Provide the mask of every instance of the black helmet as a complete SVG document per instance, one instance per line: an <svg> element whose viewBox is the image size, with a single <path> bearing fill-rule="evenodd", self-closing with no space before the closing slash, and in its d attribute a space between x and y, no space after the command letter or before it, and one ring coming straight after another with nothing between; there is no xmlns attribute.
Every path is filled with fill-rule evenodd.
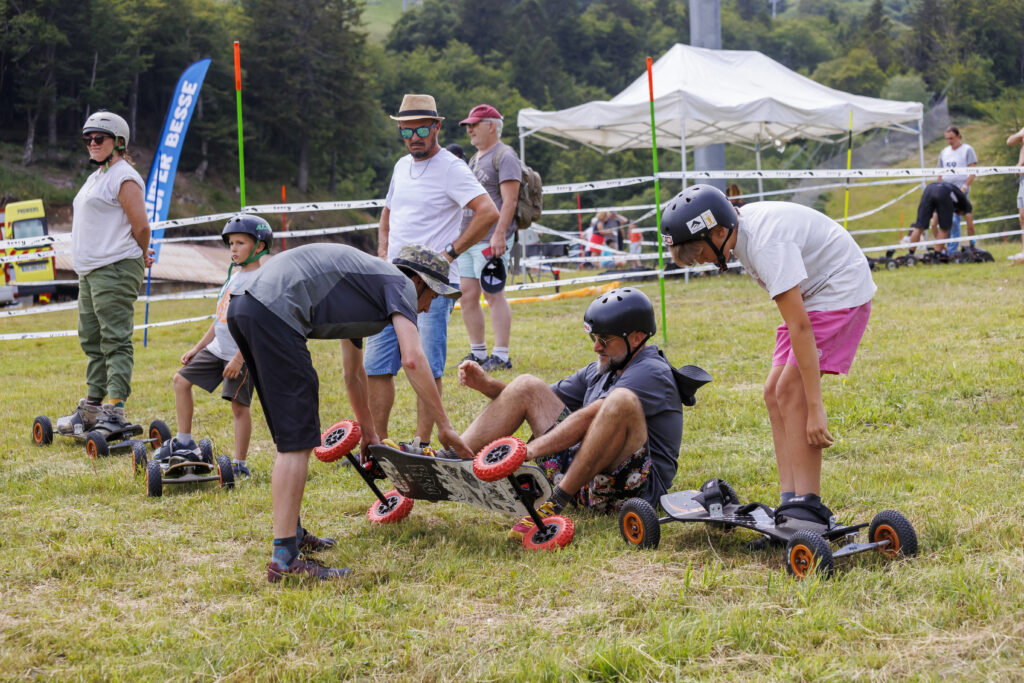
<svg viewBox="0 0 1024 683"><path fill-rule="evenodd" d="M734 230L739 222L736 210L724 193L712 185L698 184L685 189L673 198L662 214L662 229L665 245L677 245L703 238L717 225Z"/></svg>
<svg viewBox="0 0 1024 683"><path fill-rule="evenodd" d="M715 253L719 270L724 272L727 268L727 255L710 237L711 230L718 225L727 230L725 242L728 242L738 225L738 216L737 211L725 194L713 186L704 184L698 184L685 189L672 200L662 215L662 230L664 243L669 246L680 245L697 240L704 240Z"/></svg>
<svg viewBox="0 0 1024 683"><path fill-rule="evenodd" d="M270 251L273 235L273 230L267 221L259 216L246 214L239 214L228 220L222 231L222 239L226 245L229 241L229 235L238 233L250 235L258 242L264 242L265 250Z"/></svg>
<svg viewBox="0 0 1024 683"><path fill-rule="evenodd" d="M597 335L612 335L624 337L633 332L638 331L646 333L648 337L653 336L656 331L656 324L654 308L649 298L641 290L629 287L612 290L600 296L589 305L584 316L584 329L589 333Z"/></svg>

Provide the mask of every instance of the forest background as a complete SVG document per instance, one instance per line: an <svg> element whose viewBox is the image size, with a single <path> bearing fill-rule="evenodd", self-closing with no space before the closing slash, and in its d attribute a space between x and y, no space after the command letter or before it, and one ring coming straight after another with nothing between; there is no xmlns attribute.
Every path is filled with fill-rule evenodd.
<svg viewBox="0 0 1024 683"><path fill-rule="evenodd" d="M690 42L687 0L424 0L401 12L402 0L0 0L0 202L39 197L54 204L69 204L88 168L78 140L83 119L98 107L121 113L130 122L139 170L145 175L174 85L186 65L205 56L213 59L183 152L179 172L204 186L201 200L180 195L171 207L172 218L237 207L238 161L232 42L241 41L246 171L249 204L278 201L277 186L288 185L290 199L361 199L384 196L394 160L405 152L387 115L396 111L404 92L429 92L446 118L441 141L469 143L457 123L475 104L490 102L506 115L505 140L513 143L518 133L514 117L521 108L555 109L613 96L642 72L646 56L658 57L675 42ZM1024 4L1017 0L776 0L751 0L721 0L723 48L758 50L823 84L858 94L929 103L947 97L955 120L986 119L1008 130L1024 126ZM606 155L581 147L565 150L530 140L527 160L550 183L649 174L651 154L642 150ZM798 152L766 158L766 166L812 167L820 159ZM653 201L653 188L626 188L606 194L608 202ZM752 168L749 151L726 147L729 168ZM1015 163L1015 153L1007 149L1005 158L983 160L987 163ZM997 191L1012 197L1010 186Z"/></svg>

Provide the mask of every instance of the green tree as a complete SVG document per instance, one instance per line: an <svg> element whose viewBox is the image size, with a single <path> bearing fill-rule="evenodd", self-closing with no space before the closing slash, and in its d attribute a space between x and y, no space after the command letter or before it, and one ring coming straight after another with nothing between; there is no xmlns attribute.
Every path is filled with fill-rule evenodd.
<svg viewBox="0 0 1024 683"><path fill-rule="evenodd" d="M365 89L366 60L364 55L365 35L358 30L361 7L355 0L299 0L283 3L272 0L245 0L243 5L251 22L249 41L255 48L247 53L249 108L257 112L255 136L257 150L274 150L268 155L296 169L295 183L302 192L307 191L313 155L319 151L333 159L341 158L343 168L359 169L361 164L357 134L374 106Z"/></svg>
<svg viewBox="0 0 1024 683"><path fill-rule="evenodd" d="M886 81L885 75L879 68L873 56L866 50L862 48L855 48L844 57L821 63L815 70L812 77L816 81L837 89L861 95L877 96Z"/></svg>

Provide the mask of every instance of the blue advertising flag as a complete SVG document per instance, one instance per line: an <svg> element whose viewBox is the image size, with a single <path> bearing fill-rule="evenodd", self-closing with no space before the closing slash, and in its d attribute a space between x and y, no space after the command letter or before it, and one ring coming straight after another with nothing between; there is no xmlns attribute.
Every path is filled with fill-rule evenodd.
<svg viewBox="0 0 1024 683"><path fill-rule="evenodd" d="M145 200L148 217L151 223L167 219L176 170L187 130L197 101L201 87L211 61L207 58L195 62L184 71L178 82L169 106L159 143L147 178ZM152 246L155 251L154 258L159 259L161 241L164 230L160 228L152 231Z"/></svg>

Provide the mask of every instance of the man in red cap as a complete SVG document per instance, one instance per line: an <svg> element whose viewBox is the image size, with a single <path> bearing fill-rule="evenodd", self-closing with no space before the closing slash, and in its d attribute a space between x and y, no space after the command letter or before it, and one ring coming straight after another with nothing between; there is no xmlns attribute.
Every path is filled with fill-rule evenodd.
<svg viewBox="0 0 1024 683"><path fill-rule="evenodd" d="M461 280L463 316L470 342L470 352L463 360L478 362L485 371L512 368L509 352L511 325L511 310L503 289L495 292L483 292L490 309L494 340L493 354L488 355L485 337L485 317L480 304L481 283L479 277L490 259L500 259L504 265L504 271L508 272L512 246L515 240L515 214L522 175L521 163L513 149L500 141L503 118L496 108L487 104L480 104L472 109L467 118L459 123L467 129L471 143L477 150L469 162L471 168L499 211L499 215L482 240L467 249L458 259ZM467 211L463 219L463 232L467 231L473 215Z"/></svg>

